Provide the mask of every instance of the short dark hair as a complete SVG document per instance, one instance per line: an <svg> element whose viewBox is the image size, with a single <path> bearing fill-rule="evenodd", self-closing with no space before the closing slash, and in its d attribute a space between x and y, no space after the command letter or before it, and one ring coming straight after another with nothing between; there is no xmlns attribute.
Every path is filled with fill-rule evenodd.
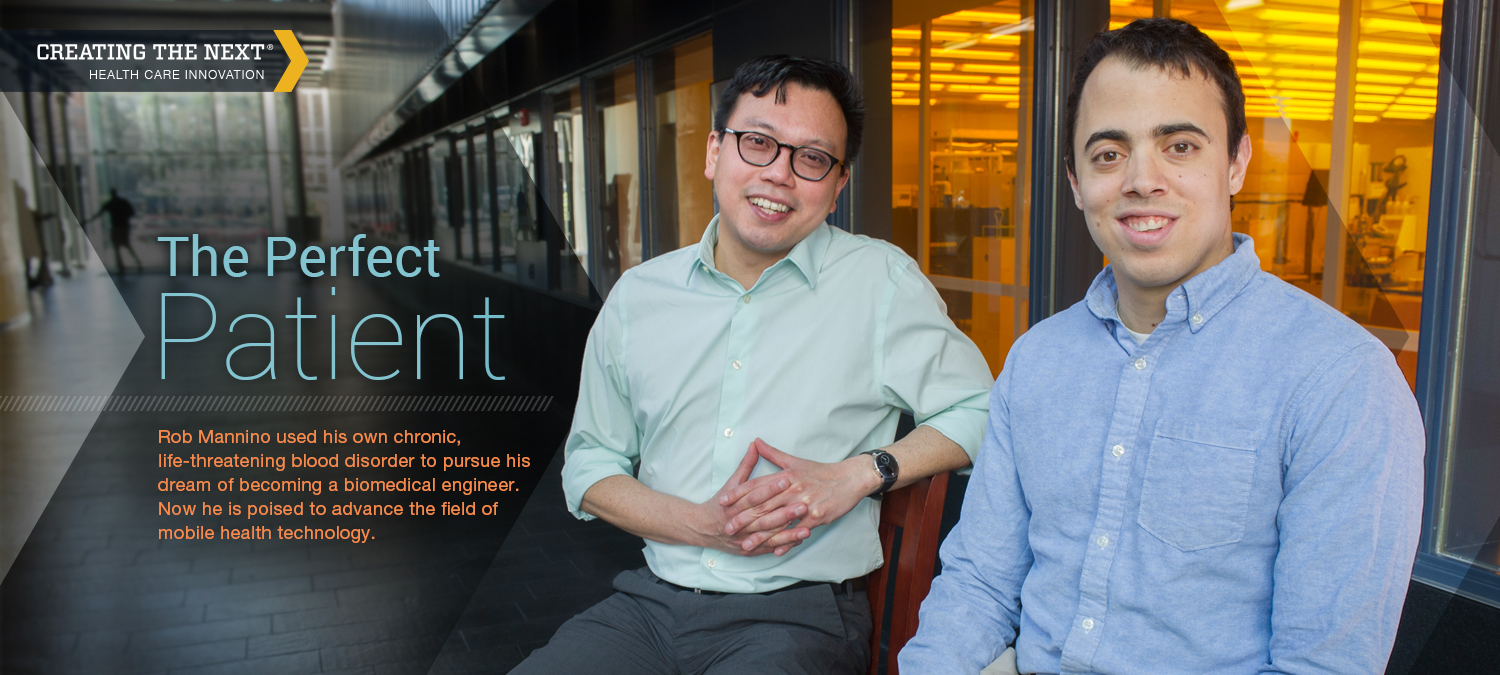
<svg viewBox="0 0 1500 675"><path fill-rule="evenodd" d="M1107 57L1117 56L1133 67L1155 67L1187 77L1202 75L1218 86L1227 123L1229 158L1237 158L1240 140L1246 133L1245 101L1242 86L1233 62L1225 51L1196 27L1184 21L1168 18L1148 18L1136 20L1118 29L1102 31L1096 35L1084 50L1074 74L1071 92L1067 101L1067 138L1064 158L1070 172L1075 172L1074 144L1079 103L1084 85L1095 67Z"/></svg>
<svg viewBox="0 0 1500 675"><path fill-rule="evenodd" d="M844 66L835 62L802 58L785 55L774 55L757 58L744 64L738 68L723 90L715 115L714 131L722 134L742 94L748 93L760 99L775 89L776 103L784 103L789 82L826 92L833 97L841 109L846 125L846 147L843 159L845 171L858 153L861 144L865 111L862 96L853 74Z"/></svg>

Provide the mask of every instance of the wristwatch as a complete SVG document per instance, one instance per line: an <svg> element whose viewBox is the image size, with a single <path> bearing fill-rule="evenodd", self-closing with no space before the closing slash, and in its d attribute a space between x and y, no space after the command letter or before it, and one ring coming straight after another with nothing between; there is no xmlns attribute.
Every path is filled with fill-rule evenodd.
<svg viewBox="0 0 1500 675"><path fill-rule="evenodd" d="M869 496L877 498L888 490L897 482L899 474L899 465L895 456L883 450L877 450L860 453L866 455L872 455L874 459L874 468L882 480L882 484Z"/></svg>

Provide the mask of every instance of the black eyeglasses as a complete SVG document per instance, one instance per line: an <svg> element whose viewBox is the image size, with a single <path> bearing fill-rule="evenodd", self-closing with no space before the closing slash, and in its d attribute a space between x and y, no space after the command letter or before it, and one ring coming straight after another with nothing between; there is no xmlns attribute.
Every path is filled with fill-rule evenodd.
<svg viewBox="0 0 1500 675"><path fill-rule="evenodd" d="M751 165L763 167L771 164L778 158L782 148L791 149L791 164L793 173L803 179L811 181L820 181L830 173L834 167L844 163L829 153L820 149L808 146L794 146L780 142L771 136L759 132L741 131L726 128L722 132L736 135L738 151L742 159Z"/></svg>

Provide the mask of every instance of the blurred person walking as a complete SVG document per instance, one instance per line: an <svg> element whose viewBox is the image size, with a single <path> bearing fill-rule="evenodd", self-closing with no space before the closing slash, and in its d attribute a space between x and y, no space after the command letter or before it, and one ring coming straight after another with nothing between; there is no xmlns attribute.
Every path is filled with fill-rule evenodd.
<svg viewBox="0 0 1500 675"><path fill-rule="evenodd" d="M129 201L120 197L115 189L111 188L110 199L103 204L98 212L88 220L92 220L106 213L109 213L111 226L110 230L111 240L114 248L118 274L123 277L125 272L121 250L127 250L135 261L139 273L144 271L138 254L134 251L130 237L131 219L136 213Z"/></svg>

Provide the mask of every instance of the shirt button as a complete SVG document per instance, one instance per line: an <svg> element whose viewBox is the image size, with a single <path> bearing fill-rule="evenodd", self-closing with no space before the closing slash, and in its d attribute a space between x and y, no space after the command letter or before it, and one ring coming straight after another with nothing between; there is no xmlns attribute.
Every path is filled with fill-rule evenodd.
<svg viewBox="0 0 1500 675"><path fill-rule="evenodd" d="M732 428L726 428L724 432L724 436L727 437L731 437L733 436L733 432Z"/></svg>
<svg viewBox="0 0 1500 675"><path fill-rule="evenodd" d="M1132 363L1138 371L1146 368L1147 364L1145 358L1139 358Z"/></svg>
<svg viewBox="0 0 1500 675"><path fill-rule="evenodd" d="M1116 444L1112 449L1112 453L1114 457L1118 458L1122 456L1125 452L1124 446Z"/></svg>
<svg viewBox="0 0 1500 675"><path fill-rule="evenodd" d="M742 296L742 300L745 304L749 304L751 301L751 295L747 293L748 294L746 294Z"/></svg>
<svg viewBox="0 0 1500 675"><path fill-rule="evenodd" d="M706 561L706 566L710 568L716 568L716 559L711 558Z"/></svg>
<svg viewBox="0 0 1500 675"><path fill-rule="evenodd" d="M1194 314L1191 318L1191 322L1195 325L1201 325L1204 320L1201 314Z"/></svg>
<svg viewBox="0 0 1500 675"><path fill-rule="evenodd" d="M1081 627L1086 631L1090 631L1094 628L1095 624L1094 620L1090 618L1085 618L1081 623Z"/></svg>
<svg viewBox="0 0 1500 675"><path fill-rule="evenodd" d="M1096 540L1097 545L1102 548L1107 547L1109 540L1107 536L1101 534Z"/></svg>
<svg viewBox="0 0 1500 675"><path fill-rule="evenodd" d="M741 369L742 365L740 361L736 360L732 362L732 367L736 370L737 370Z"/></svg>

